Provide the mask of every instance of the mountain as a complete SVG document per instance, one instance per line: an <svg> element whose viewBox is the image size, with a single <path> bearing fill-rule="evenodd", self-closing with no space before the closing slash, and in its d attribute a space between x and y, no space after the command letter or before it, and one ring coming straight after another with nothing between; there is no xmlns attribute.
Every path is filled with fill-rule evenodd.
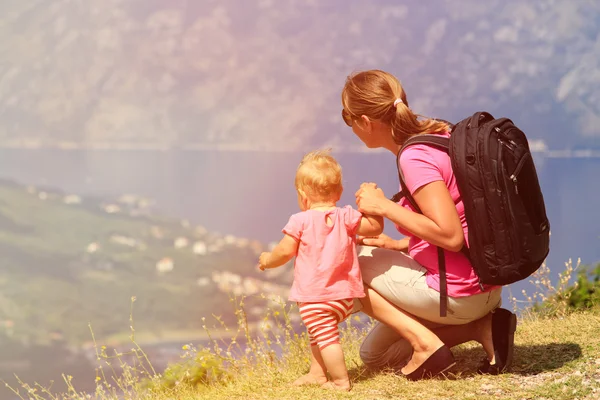
<svg viewBox="0 0 600 400"><path fill-rule="evenodd" d="M402 2L383 0L365 2L354 0L261 0L240 2L235 0L104 0L102 4L75 0L10 0L0 3L0 145L8 146L117 147L157 148L184 147L254 149L296 149L327 145L348 148L359 146L340 119L340 91L346 76L354 70L380 67L399 76L406 88L411 108L418 113L456 120L480 108L509 116L525 129L531 139L544 141L550 148L598 148L600 129L600 3L593 0L535 0L524 2L515 0Z"/></svg>

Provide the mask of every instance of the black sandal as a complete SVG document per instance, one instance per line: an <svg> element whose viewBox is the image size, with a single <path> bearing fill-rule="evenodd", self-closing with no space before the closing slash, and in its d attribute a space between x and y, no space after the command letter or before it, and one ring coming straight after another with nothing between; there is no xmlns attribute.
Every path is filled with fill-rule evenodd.
<svg viewBox="0 0 600 400"><path fill-rule="evenodd" d="M435 352L417 369L409 374L402 374L409 380L414 381L433 377L444 372L456 364L453 354L447 346L444 345Z"/></svg>
<svg viewBox="0 0 600 400"><path fill-rule="evenodd" d="M484 358L478 368L477 372L483 374L497 375L501 373L506 372L511 368L514 350L514 334L516 330L517 320L516 315L505 309L499 308L494 311L492 315L492 337L494 349L495 363L491 365L487 358Z"/></svg>

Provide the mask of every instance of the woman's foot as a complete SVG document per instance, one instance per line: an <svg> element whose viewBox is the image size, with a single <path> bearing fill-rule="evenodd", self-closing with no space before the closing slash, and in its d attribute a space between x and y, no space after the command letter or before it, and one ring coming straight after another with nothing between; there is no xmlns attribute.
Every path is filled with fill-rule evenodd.
<svg viewBox="0 0 600 400"><path fill-rule="evenodd" d="M407 362L405 366L401 368L401 373L405 375L409 375L421 366L435 353L441 348L446 346L444 344L434 333L427 331L429 335L424 337L420 337L420 341L412 343L413 351L411 357Z"/></svg>
<svg viewBox="0 0 600 400"><path fill-rule="evenodd" d="M473 327L475 334L476 341L480 343L486 353L488 362L493 364L495 362L492 329L492 314L491 312L482 318L473 322Z"/></svg>
<svg viewBox="0 0 600 400"><path fill-rule="evenodd" d="M517 320L516 315L505 309L500 308L495 310L492 316L492 321L491 325L494 356L492 359L484 359L478 369L479 373L496 375L500 373L508 371L511 367L514 350L514 334L516 330Z"/></svg>
<svg viewBox="0 0 600 400"><path fill-rule="evenodd" d="M456 364L452 353L446 345L443 345L432 352L414 352L411 358L408 362L406 366L402 368L401 372L408 380L418 380L432 377L441 373L442 373Z"/></svg>
<svg viewBox="0 0 600 400"><path fill-rule="evenodd" d="M293 384L294 386L313 385L322 385L328 382L328 380L326 376L322 375L314 375L310 373L307 374L302 376L294 381Z"/></svg>
<svg viewBox="0 0 600 400"><path fill-rule="evenodd" d="M350 391L351 387L350 380L342 382L342 381L339 382L329 381L321 385L322 388L331 390Z"/></svg>

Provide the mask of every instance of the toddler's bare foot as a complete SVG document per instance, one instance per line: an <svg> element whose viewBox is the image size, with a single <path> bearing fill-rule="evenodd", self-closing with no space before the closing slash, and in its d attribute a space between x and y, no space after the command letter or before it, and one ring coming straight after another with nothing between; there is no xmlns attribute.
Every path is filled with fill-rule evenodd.
<svg viewBox="0 0 600 400"><path fill-rule="evenodd" d="M293 385L297 386L308 385L316 384L321 385L327 382L327 377L322 375L313 375L309 373L307 374L302 376L293 382Z"/></svg>
<svg viewBox="0 0 600 400"><path fill-rule="evenodd" d="M351 387L350 381L341 381L339 382L329 381L321 385L322 388L332 390L350 391Z"/></svg>

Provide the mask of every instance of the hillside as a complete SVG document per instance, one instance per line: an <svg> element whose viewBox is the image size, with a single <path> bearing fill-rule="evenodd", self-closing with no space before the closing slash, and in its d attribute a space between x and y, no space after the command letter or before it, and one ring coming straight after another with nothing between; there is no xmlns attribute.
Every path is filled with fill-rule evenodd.
<svg viewBox="0 0 600 400"><path fill-rule="evenodd" d="M349 394L330 393L319 388L292 388L288 383L308 368L308 354L297 352L283 364L263 368L253 374L239 373L230 384L201 387L196 394L191 393L185 398L194 399L302 400L315 399L446 399L450 400L467 399L538 399L567 400L600 399L600 339L597 334L600 329L600 310L572 315L559 319L539 319L522 321L516 332L513 372L499 376L482 376L475 373L478 364L484 354L480 346L468 345L453 350L458 364L450 370L446 379L412 382L393 374L371 374L365 370L357 354L360 335L345 342L346 359L354 386ZM153 399L168 398L168 392L152 395Z"/></svg>
<svg viewBox="0 0 600 400"><path fill-rule="evenodd" d="M284 267L263 273L256 269L258 254L267 247L258 241L210 232L201 226L193 226L188 222L162 217L153 209L151 200L129 195L117 199L87 198L42 187L26 187L0 180L0 355L0 379L14 384L14 373L26 380L45 382L54 381L56 390L67 389L61 381L61 372L72 374L85 390L92 388L96 357L91 336L112 348L127 347L132 332L130 318L133 311L136 340L147 348L150 358L159 371L179 356L172 351L180 348L182 343L203 343L208 337L205 327L212 330L212 336L226 338L233 335L221 325L236 326L239 320L231 299L244 297L247 325L253 330L262 322L264 309L276 299L287 299L293 269Z"/></svg>
<svg viewBox="0 0 600 400"><path fill-rule="evenodd" d="M329 144L347 148L358 144L349 139L339 116L339 92L347 75L355 69L384 68L398 75L407 87L411 108L420 113L455 120L479 108L507 114L522 124L531 139L545 141L550 148L597 147L600 113L597 100L600 51L598 29L600 5L596 1L540 0L526 2L498 0L464 0L457 7L454 2L439 0L424 4L380 0L369 2L338 0L323 2L298 0L264 1L209 0L195 1L105 0L100 7L92 2L21 0L0 3L0 146L127 147L272 148L302 148Z"/></svg>
<svg viewBox="0 0 600 400"><path fill-rule="evenodd" d="M147 334L168 339L171 331L203 331L201 318L220 314L225 322L235 324L237 320L229 300L231 296L252 295L264 290L267 284L270 293L285 295L288 288L290 270L284 268L270 274L262 274L256 270L257 255L265 248L261 243L247 239L210 233L200 226L191 226L187 222L152 216L149 200L127 195L115 201L80 197L40 188L24 187L2 181L0 185L0 246L3 256L0 262L0 328L0 332L23 343L40 344L59 339L76 346L90 340L89 321L98 337L105 338L129 331L131 298L135 297L134 312L137 329L141 335ZM266 300L253 296L248 301L251 318L261 309Z"/></svg>
<svg viewBox="0 0 600 400"><path fill-rule="evenodd" d="M127 369L127 374L119 381L98 378L95 399L136 399L161 400L165 399L214 400L224 399L267 400L351 399L362 400L387 399L428 399L435 400L486 399L587 400L600 399L600 339L597 334L600 329L600 308L582 313L575 313L559 318L529 318L520 320L515 337L515 355L511 372L498 376L478 375L475 371L484 354L479 345L468 344L452 349L458 363L444 377L417 382L411 382L393 373L373 373L365 369L358 355L359 345L366 332L347 325L342 331L342 343L353 388L349 393L326 391L318 387L291 387L290 382L307 371L309 363L307 336L296 337L275 332L268 336L273 343L269 346L257 341L250 344L250 352L241 359L233 359L222 350L219 354L201 349L195 350L188 347L181 351L184 361L170 369L166 375L155 379L156 385L148 385L147 377L140 365ZM87 398L79 385L71 385L70 398ZM30 397L36 400L51 398L37 387L36 393ZM22 387L13 387L22 393L28 388L27 383ZM274 349L281 349L282 354L275 357Z"/></svg>

